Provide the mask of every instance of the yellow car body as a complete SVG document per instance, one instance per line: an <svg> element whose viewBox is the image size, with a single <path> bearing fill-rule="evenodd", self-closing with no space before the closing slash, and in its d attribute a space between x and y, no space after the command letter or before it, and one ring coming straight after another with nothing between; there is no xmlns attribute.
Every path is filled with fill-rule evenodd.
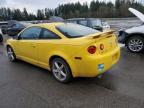
<svg viewBox="0 0 144 108"><path fill-rule="evenodd" d="M52 23L48 24L39 24L31 26L33 27L39 27L47 29L53 32L58 35L61 39L48 40L44 39L19 40L17 39L9 39L7 42L7 46L11 46L14 51L17 59L20 59L27 62L40 67L50 70L50 60L51 60L56 57L59 57L65 60L68 64L71 70L73 78L74 77L95 77L105 72L109 69L115 64L117 63L120 57L120 48L118 45L117 38L113 32L111 31L100 32L86 36L77 38L68 38L58 30L56 28L57 25L62 25L65 23ZM90 46L96 46L96 51L94 54L90 54L87 49ZM102 51L100 48L101 43L102 44L104 45L104 49Z"/></svg>

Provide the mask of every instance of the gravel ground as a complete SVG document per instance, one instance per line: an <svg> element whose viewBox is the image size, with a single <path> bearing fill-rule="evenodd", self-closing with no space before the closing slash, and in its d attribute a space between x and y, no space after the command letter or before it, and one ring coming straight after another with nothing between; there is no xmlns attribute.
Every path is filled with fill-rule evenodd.
<svg viewBox="0 0 144 108"><path fill-rule="evenodd" d="M102 78L79 78L75 79L70 83L65 85L57 82L52 76L51 73L46 70L42 69L21 61L14 63L10 63L7 58L4 50L4 46L0 46L0 108L144 108L144 93L143 95L144 87L144 76L143 69L144 61L143 55L139 55L130 53L123 47L121 51L122 53L121 58L118 64L116 65L106 73L104 75Z"/></svg>

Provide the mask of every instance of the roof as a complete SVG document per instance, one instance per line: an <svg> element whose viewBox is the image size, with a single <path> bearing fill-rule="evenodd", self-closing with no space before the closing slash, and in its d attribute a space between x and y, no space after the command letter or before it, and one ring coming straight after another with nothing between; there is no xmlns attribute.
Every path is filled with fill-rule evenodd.
<svg viewBox="0 0 144 108"><path fill-rule="evenodd" d="M43 23L37 24L33 24L30 26L28 27L41 27L49 29L54 29L56 25L57 26L65 23L56 22L54 23Z"/></svg>
<svg viewBox="0 0 144 108"><path fill-rule="evenodd" d="M55 23L45 23L35 24L32 26L55 26L63 24L64 23L57 22L53 22Z"/></svg>

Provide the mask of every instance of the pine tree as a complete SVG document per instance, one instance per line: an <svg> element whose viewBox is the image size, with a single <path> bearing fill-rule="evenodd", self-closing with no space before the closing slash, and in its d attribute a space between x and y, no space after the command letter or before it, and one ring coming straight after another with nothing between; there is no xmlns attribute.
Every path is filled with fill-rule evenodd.
<svg viewBox="0 0 144 108"><path fill-rule="evenodd" d="M25 7L23 10L23 18L24 20L28 20L28 18L29 16L27 11Z"/></svg>

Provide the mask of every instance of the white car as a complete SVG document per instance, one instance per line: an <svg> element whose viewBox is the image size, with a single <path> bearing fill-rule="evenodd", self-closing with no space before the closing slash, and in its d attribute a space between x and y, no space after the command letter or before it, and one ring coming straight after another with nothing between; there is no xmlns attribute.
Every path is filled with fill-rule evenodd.
<svg viewBox="0 0 144 108"><path fill-rule="evenodd" d="M3 34L0 28L0 43L4 42L3 41Z"/></svg>
<svg viewBox="0 0 144 108"><path fill-rule="evenodd" d="M131 12L139 18L142 22L143 23L139 26L136 26L126 30L123 30L119 31L119 37L118 35L119 39L119 42L125 44L130 51L136 53L143 52L144 50L144 14L143 14L140 12L132 8L129 8L130 13Z"/></svg>

